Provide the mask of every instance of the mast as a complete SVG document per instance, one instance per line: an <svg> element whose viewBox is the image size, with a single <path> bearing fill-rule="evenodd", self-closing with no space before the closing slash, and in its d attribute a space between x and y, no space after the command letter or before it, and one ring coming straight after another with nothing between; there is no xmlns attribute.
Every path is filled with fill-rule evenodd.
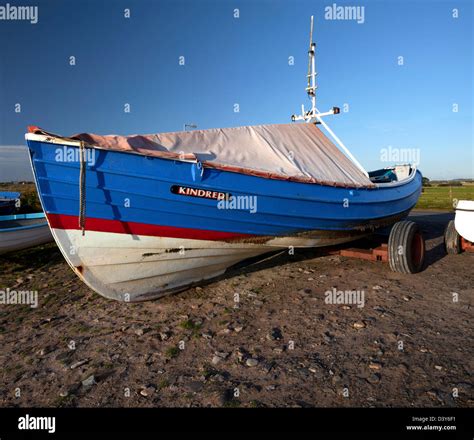
<svg viewBox="0 0 474 440"><path fill-rule="evenodd" d="M313 28L314 18L315 17L311 16L310 37L308 56L308 74L307 76L308 80L308 84L306 89L308 96L311 100L312 106L312 112L315 108L316 104L316 91L317 87L316 82L316 77L317 73L315 69L315 51L316 45L313 41Z"/></svg>
<svg viewBox="0 0 474 440"><path fill-rule="evenodd" d="M368 177L368 173L352 154L349 150L322 119L322 117L330 115L339 114L341 110L337 107L334 107L330 110L324 113L320 113L316 107L316 89L317 91L316 78L315 57L316 45L313 41L313 32L314 16L311 16L310 35L310 42L308 54L308 65L307 84L306 91L311 101L311 109L305 112L304 103L301 108L301 115L292 114L291 119L293 122L302 120L308 123L321 124L331 136L335 142L346 154L359 169L361 171Z"/></svg>

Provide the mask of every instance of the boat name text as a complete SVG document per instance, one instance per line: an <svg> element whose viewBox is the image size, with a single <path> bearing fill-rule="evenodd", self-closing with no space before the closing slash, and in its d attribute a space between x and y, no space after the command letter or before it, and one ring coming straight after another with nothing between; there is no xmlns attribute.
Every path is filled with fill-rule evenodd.
<svg viewBox="0 0 474 440"><path fill-rule="evenodd" d="M216 200L224 200L228 199L232 196L227 193L216 191L202 189L196 188L186 187L178 185L174 185L171 187L171 191L173 194L190 196L194 197L211 199Z"/></svg>

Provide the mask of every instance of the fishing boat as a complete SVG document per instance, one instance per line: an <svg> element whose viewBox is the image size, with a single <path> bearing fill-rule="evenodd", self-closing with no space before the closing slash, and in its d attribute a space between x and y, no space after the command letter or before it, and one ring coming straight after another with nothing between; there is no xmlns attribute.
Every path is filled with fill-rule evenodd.
<svg viewBox="0 0 474 440"><path fill-rule="evenodd" d="M0 192L0 215L14 214L17 204L21 194L18 192Z"/></svg>
<svg viewBox="0 0 474 440"><path fill-rule="evenodd" d="M292 123L126 136L111 135L106 136L84 133L69 137L54 134L37 127L30 127L26 137L38 192L53 235L65 258L78 276L95 291L108 298L125 301L140 301L159 297L222 274L234 264L275 250L336 245L354 240L404 219L417 201L421 191L421 174L414 165L404 164L368 173L326 124L324 117L340 113L336 107L322 114L316 108L315 48L311 29L309 59L308 92L312 105L311 109L292 116ZM413 222L400 222L392 247L407 246L407 253L394 252L393 261L404 271L406 254L420 254L419 232ZM419 259L405 270L419 270ZM320 126L333 137L334 143L323 133Z"/></svg>
<svg viewBox="0 0 474 440"><path fill-rule="evenodd" d="M455 212L455 219L449 222L445 230L445 243L446 251L451 254L456 254L460 253L464 250L474 252L474 200L460 200L456 203Z"/></svg>
<svg viewBox="0 0 474 440"><path fill-rule="evenodd" d="M35 213L31 214L26 214L8 215L0 216L0 254L4 254L10 252L17 251L44 244L53 241L53 238L44 213Z"/></svg>

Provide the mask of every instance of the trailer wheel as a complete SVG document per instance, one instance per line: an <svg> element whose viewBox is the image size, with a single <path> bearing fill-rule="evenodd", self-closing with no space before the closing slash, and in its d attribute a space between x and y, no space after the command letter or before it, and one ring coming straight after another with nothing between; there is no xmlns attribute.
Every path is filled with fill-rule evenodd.
<svg viewBox="0 0 474 440"><path fill-rule="evenodd" d="M462 249L461 242L461 238L457 231L456 232L454 220L450 220L447 225L444 234L444 240L446 252L449 254L457 254L461 253Z"/></svg>
<svg viewBox="0 0 474 440"><path fill-rule="evenodd" d="M388 245L388 257L390 268L395 272L411 274L421 271L423 267L425 258L425 242L422 234L417 224L410 221L399 221L393 226L389 236Z"/></svg>

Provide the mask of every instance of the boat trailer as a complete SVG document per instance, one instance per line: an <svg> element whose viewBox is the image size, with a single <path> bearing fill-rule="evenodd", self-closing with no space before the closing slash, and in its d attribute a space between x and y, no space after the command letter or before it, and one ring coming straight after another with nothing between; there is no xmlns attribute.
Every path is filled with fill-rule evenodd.
<svg viewBox="0 0 474 440"><path fill-rule="evenodd" d="M470 252L474 253L474 243L471 242L461 237L461 250L466 252Z"/></svg>
<svg viewBox="0 0 474 440"><path fill-rule="evenodd" d="M444 235L444 241L446 252L449 254L459 254L463 252L469 252L474 253L474 243L466 239L459 234L456 229L454 220L451 220L446 227Z"/></svg>
<svg viewBox="0 0 474 440"><path fill-rule="evenodd" d="M425 241L419 226L414 222L405 220L395 223L392 228L388 238L388 242L384 242L374 247L354 247L329 250L328 254L373 261L388 262L392 271L402 273L412 274L420 272L424 268L425 258Z"/></svg>
<svg viewBox="0 0 474 440"><path fill-rule="evenodd" d="M334 254L339 255L345 257L361 259L371 261L375 261L388 262L388 243L384 243L379 246L375 248L371 248L367 249L363 248L355 248L353 247L332 252Z"/></svg>

